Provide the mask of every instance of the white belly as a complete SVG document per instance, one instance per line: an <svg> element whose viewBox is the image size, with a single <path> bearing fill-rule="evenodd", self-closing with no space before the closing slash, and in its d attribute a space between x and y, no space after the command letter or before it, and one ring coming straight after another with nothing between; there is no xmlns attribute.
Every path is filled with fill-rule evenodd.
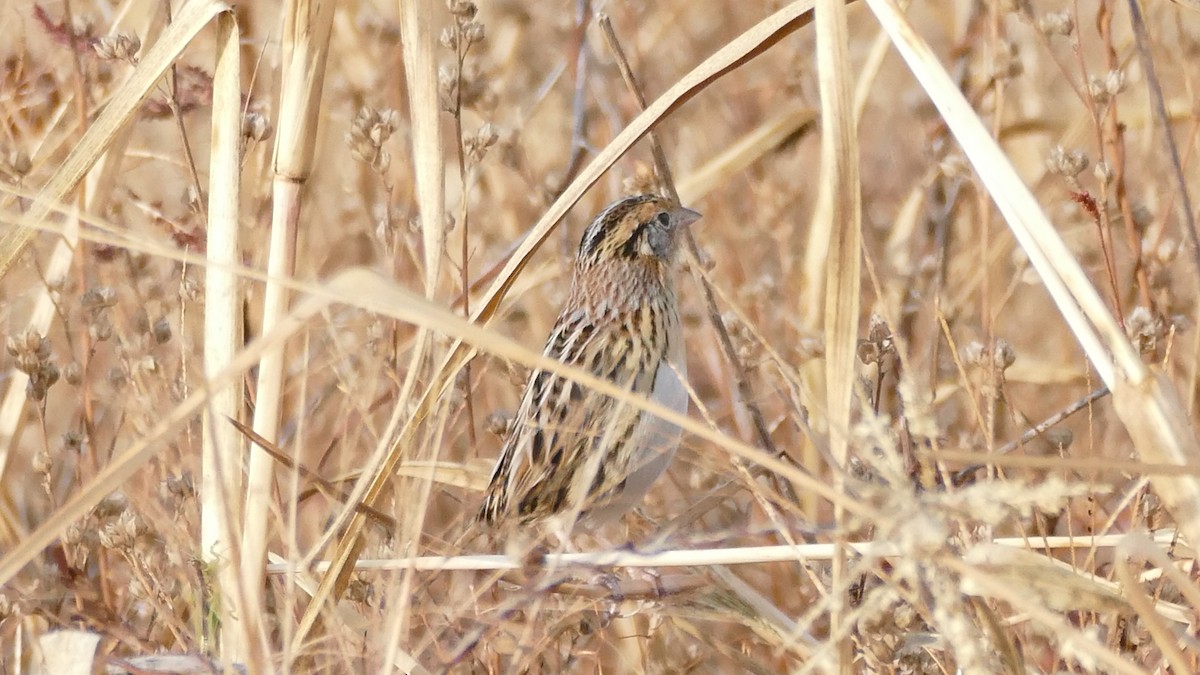
<svg viewBox="0 0 1200 675"><path fill-rule="evenodd" d="M597 524L612 520L638 505L653 484L667 468L677 448L682 432L679 426L644 411L631 438L637 448L630 464L630 472L622 489L603 504L588 512L588 520ZM686 414L689 402L684 380L686 376L686 368L681 357L676 366L663 362L656 374L650 400L681 414Z"/></svg>

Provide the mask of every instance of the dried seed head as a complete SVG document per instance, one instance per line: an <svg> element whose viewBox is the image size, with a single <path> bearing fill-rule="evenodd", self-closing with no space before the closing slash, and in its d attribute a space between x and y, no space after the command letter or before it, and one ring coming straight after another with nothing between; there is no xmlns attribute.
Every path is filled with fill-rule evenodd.
<svg viewBox="0 0 1200 675"><path fill-rule="evenodd" d="M974 340L967 343L960 348L960 358L966 365L974 367L981 367L985 362L986 349L983 343L977 340Z"/></svg>
<svg viewBox="0 0 1200 675"><path fill-rule="evenodd" d="M107 496L96 505L93 510L93 514L99 519L108 519L119 515L129 508L129 498L124 492L118 491Z"/></svg>
<svg viewBox="0 0 1200 675"><path fill-rule="evenodd" d="M494 126L490 123L484 123L474 135L465 140L465 146L468 164L476 165L481 163L488 150L498 141L499 135Z"/></svg>
<svg viewBox="0 0 1200 675"><path fill-rule="evenodd" d="M265 116L256 112L247 112L244 116L242 122L241 132L244 139L259 142L269 139L273 134L273 128Z"/></svg>
<svg viewBox="0 0 1200 675"><path fill-rule="evenodd" d="M1009 343L1003 339L997 339L993 347L992 354L993 367L1002 372L1012 366L1015 361L1015 352Z"/></svg>
<svg viewBox="0 0 1200 675"><path fill-rule="evenodd" d="M1079 149L1066 150L1060 145L1052 148L1046 163L1047 169L1054 174L1070 178L1074 178L1088 166L1089 161L1085 153Z"/></svg>
<svg viewBox="0 0 1200 675"><path fill-rule="evenodd" d="M1126 331L1134 345L1142 354L1149 354L1156 351L1160 339L1166 336L1166 323L1161 317L1153 314L1144 306L1137 306L1127 316L1125 323Z"/></svg>
<svg viewBox="0 0 1200 675"><path fill-rule="evenodd" d="M171 477L164 480L160 487L162 493L177 500L183 500L195 496L195 487L190 472L185 472L178 477Z"/></svg>
<svg viewBox="0 0 1200 675"><path fill-rule="evenodd" d="M95 40L92 45L95 52L102 60L117 60L133 62L141 46L140 39L135 35L120 33L112 35L103 36Z"/></svg>
<svg viewBox="0 0 1200 675"><path fill-rule="evenodd" d="M1125 89L1125 79L1123 71L1113 70L1102 76L1091 76L1088 81L1088 91L1098 105L1104 105L1108 103L1119 93Z"/></svg>
<svg viewBox="0 0 1200 675"><path fill-rule="evenodd" d="M390 166L390 155L382 146L396 130L400 119L399 115L395 110L389 109L378 110L365 106L357 112L350 131L346 135L346 141L354 157L367 164L378 173L384 174Z"/></svg>
<svg viewBox="0 0 1200 675"><path fill-rule="evenodd" d="M83 434L75 429L64 433L61 438L64 449L74 452L79 452L82 448L84 440Z"/></svg>
<svg viewBox="0 0 1200 675"><path fill-rule="evenodd" d="M116 305L116 291L110 287L104 286L96 286L88 289L83 293L80 300L82 308L86 311L91 312L96 312Z"/></svg>
<svg viewBox="0 0 1200 675"><path fill-rule="evenodd" d="M1125 89L1125 78L1123 70L1111 70L1105 74L1104 81L1104 87L1105 91L1110 97L1114 97Z"/></svg>
<svg viewBox="0 0 1200 675"><path fill-rule="evenodd" d="M870 320L870 325L867 338L859 342L857 356L862 363L878 365L882 368L895 352L895 348L889 326L880 314L873 313Z"/></svg>
<svg viewBox="0 0 1200 675"><path fill-rule="evenodd" d="M111 322L106 314L100 314L89 324L88 329L90 338L96 342L103 342L107 341L112 337L113 329Z"/></svg>
<svg viewBox="0 0 1200 675"><path fill-rule="evenodd" d="M152 328L152 334L154 339L157 344L163 344L169 341L172 336L172 329L169 321L164 317L156 321Z"/></svg>
<svg viewBox="0 0 1200 675"><path fill-rule="evenodd" d="M478 9L475 3L469 0L447 0L447 8L457 21L461 22L470 21L476 16Z"/></svg>
<svg viewBox="0 0 1200 675"><path fill-rule="evenodd" d="M511 428L512 419L498 412L494 412L488 416L485 422L485 428L487 432L501 438L507 437Z"/></svg>
<svg viewBox="0 0 1200 675"><path fill-rule="evenodd" d="M478 44L485 39L486 33L484 26L481 22L473 20L462 25L461 30L463 38L468 45Z"/></svg>
<svg viewBox="0 0 1200 675"><path fill-rule="evenodd" d="M1039 30L1048 36L1068 36L1073 33L1075 26L1072 16L1066 11L1048 13L1039 18L1038 23Z"/></svg>

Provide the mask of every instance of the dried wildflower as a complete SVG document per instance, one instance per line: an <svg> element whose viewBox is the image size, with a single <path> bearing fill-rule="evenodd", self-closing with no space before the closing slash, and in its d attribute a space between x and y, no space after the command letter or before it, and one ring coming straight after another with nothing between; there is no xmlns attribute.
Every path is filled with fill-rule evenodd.
<svg viewBox="0 0 1200 675"><path fill-rule="evenodd" d="M1120 70L1111 70L1106 73L1104 77L1104 90L1110 97L1114 97L1125 89L1125 79L1124 72Z"/></svg>
<svg viewBox="0 0 1200 675"><path fill-rule="evenodd" d="M512 419L498 412L494 412L486 417L485 426L486 431L498 437L503 438L509 434Z"/></svg>
<svg viewBox="0 0 1200 675"><path fill-rule="evenodd" d="M1073 33L1075 26L1073 18L1067 11L1048 13L1040 17L1038 21L1038 27L1041 32L1048 36L1068 36Z"/></svg>
<svg viewBox="0 0 1200 675"><path fill-rule="evenodd" d="M110 287L104 286L96 286L88 289L82 294L80 301L82 308L86 311L91 312L95 312L112 307L116 305L116 291Z"/></svg>
<svg viewBox="0 0 1200 675"><path fill-rule="evenodd" d="M974 340L967 343L960 348L960 358L967 366L980 367L985 363L986 350L982 342Z"/></svg>
<svg viewBox="0 0 1200 675"><path fill-rule="evenodd" d="M1050 155L1046 162L1047 169L1054 174L1069 178L1074 178L1088 166L1089 160L1085 153L1079 149L1067 150L1059 145L1051 149Z"/></svg>
<svg viewBox="0 0 1200 675"><path fill-rule="evenodd" d="M470 108L484 110L494 107L496 97L490 86L490 80L476 61L468 61L463 64L461 75L457 80L457 87L460 91L458 101L463 108Z"/></svg>
<svg viewBox="0 0 1200 675"><path fill-rule="evenodd" d="M107 314L98 314L88 326L90 338L96 342L103 342L108 341L111 337L113 332L113 328Z"/></svg>
<svg viewBox="0 0 1200 675"><path fill-rule="evenodd" d="M100 519L108 519L119 515L127 510L130 504L128 496L124 492L118 491L107 496L96 505L93 510L93 514Z"/></svg>
<svg viewBox="0 0 1200 675"><path fill-rule="evenodd" d="M64 449L73 452L80 452L82 448L84 440L83 434L76 430L71 430L64 433L61 438Z"/></svg>
<svg viewBox="0 0 1200 675"><path fill-rule="evenodd" d="M465 140L465 148L468 163L474 165L481 163L488 150L498 141L499 136L494 127L491 123L484 123L474 135Z"/></svg>
<svg viewBox="0 0 1200 675"><path fill-rule="evenodd" d="M101 546L108 549L126 551L131 550L139 532L139 526L138 521L129 510L125 510L113 523L112 521L99 530L99 539Z"/></svg>
<svg viewBox="0 0 1200 675"><path fill-rule="evenodd" d="M453 115L458 114L459 69L455 66L441 66L438 72L438 83L439 101L443 110Z"/></svg>
<svg viewBox="0 0 1200 675"><path fill-rule="evenodd" d="M50 387L57 382L60 376L59 368L52 359L52 350L50 342L33 328L27 328L23 333L6 339L6 350L15 360L16 368L28 376L27 393L34 401L44 401Z"/></svg>
<svg viewBox="0 0 1200 675"><path fill-rule="evenodd" d="M247 112L242 119L241 131L243 139L249 141L261 142L270 138L273 134L273 128L265 116L256 112Z"/></svg>
<svg viewBox="0 0 1200 675"><path fill-rule="evenodd" d="M486 33L484 26L481 22L472 20L466 23L461 26L461 35L466 45L471 45L479 43L485 39Z"/></svg>
<svg viewBox="0 0 1200 675"><path fill-rule="evenodd" d="M103 36L95 40L92 45L93 49L101 59L110 60L119 60L134 63L141 46L140 39L135 35L120 33L113 35Z"/></svg>
<svg viewBox="0 0 1200 675"><path fill-rule="evenodd" d="M352 602L367 605L374 595L374 587L372 583L358 576L354 576L351 580L346 590L346 599Z"/></svg>
<svg viewBox="0 0 1200 675"><path fill-rule="evenodd" d="M1113 70L1102 76L1090 76L1087 86L1089 93L1098 105L1104 105L1108 103L1125 88L1125 79L1123 71Z"/></svg>
<svg viewBox="0 0 1200 675"><path fill-rule="evenodd" d="M164 344L170 340L172 336L172 329L169 321L165 317L157 320L152 327L152 336L157 344Z"/></svg>
<svg viewBox="0 0 1200 675"><path fill-rule="evenodd" d="M478 9L475 3L469 0L447 0L447 8L457 21L467 21L471 20L476 16Z"/></svg>
<svg viewBox="0 0 1200 675"><path fill-rule="evenodd" d="M869 365L877 365L882 369L887 361L894 355L895 349L890 329L883 317L873 313L870 320L870 326L867 338L859 341L857 349L857 356L860 362Z"/></svg>
<svg viewBox="0 0 1200 675"><path fill-rule="evenodd" d="M1127 316L1125 324L1126 331L1134 345L1141 354L1150 354L1156 351L1160 340L1166 337L1167 325L1161 316L1153 314L1145 306L1137 306Z"/></svg>
<svg viewBox="0 0 1200 675"><path fill-rule="evenodd" d="M386 173L390 166L390 154L382 146L395 131L399 123L399 113L391 109L375 109L364 105L357 113L352 123L351 131L346 134L346 141L354 156L380 174Z"/></svg>
<svg viewBox="0 0 1200 675"><path fill-rule="evenodd" d="M1015 361L1015 352L1009 343L1003 339L997 339L992 350L992 364L994 368L1002 372L1012 366Z"/></svg>

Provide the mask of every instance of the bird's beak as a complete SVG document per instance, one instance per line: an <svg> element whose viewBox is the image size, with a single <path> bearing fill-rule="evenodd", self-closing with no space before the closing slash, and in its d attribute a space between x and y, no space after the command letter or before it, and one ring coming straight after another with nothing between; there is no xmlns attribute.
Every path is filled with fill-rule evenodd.
<svg viewBox="0 0 1200 675"><path fill-rule="evenodd" d="M701 213L681 206L674 209L670 212L671 218L676 228L685 227L695 222L702 217Z"/></svg>

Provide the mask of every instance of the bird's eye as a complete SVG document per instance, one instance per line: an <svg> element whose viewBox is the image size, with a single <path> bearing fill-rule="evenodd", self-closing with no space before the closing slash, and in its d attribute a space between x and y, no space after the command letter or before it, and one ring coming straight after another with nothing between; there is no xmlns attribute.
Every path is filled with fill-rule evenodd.
<svg viewBox="0 0 1200 675"><path fill-rule="evenodd" d="M668 212L664 211L659 213L656 219L658 225L665 229L670 227L670 216Z"/></svg>

